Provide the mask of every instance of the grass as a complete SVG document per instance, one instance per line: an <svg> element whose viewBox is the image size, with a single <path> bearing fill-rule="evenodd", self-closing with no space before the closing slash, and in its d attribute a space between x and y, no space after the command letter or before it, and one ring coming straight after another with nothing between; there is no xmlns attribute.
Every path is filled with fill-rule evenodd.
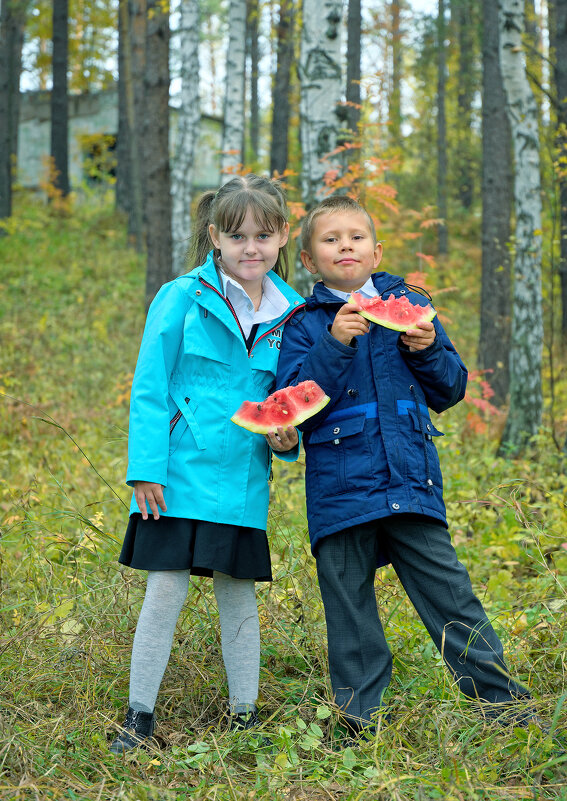
<svg viewBox="0 0 567 801"><path fill-rule="evenodd" d="M567 757L538 729L502 729L485 723L457 692L391 569L380 571L376 592L394 656L394 674L388 697L395 721L372 741L341 750L339 722L330 699L323 618L314 565L307 544L301 465L280 465L272 490L270 533L275 582L259 588L262 633L261 706L273 747L265 748L253 736L228 734L221 725L226 693L216 609L209 581L195 578L179 622L171 659L158 700L157 744L151 751L117 759L108 753L108 742L125 712L132 638L144 590L144 575L120 567L115 560L126 522L128 493L124 485L128 390L143 324L144 262L126 246L123 222L116 215L109 198L93 197L62 218L39 203L19 197L10 235L0 240L0 450L3 458L0 479L1 548L0 553L0 799L7 801L66 799L144 801L236 799L417 801L428 800L567 799ZM494 458L498 419L465 402L439 421L449 518L457 550L503 639L511 672L531 687L542 715L552 722L555 733L565 731L567 705L566 482L563 460L545 428L531 455L514 462ZM444 296L454 339L471 344L475 315L459 316L459 294ZM445 266L467 299L476 292L470 273Z"/></svg>

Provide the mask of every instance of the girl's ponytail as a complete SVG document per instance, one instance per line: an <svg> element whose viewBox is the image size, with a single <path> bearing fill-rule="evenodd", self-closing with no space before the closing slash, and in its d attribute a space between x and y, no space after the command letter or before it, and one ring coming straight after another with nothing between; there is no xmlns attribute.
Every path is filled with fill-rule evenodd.
<svg viewBox="0 0 567 801"><path fill-rule="evenodd" d="M196 211L195 218L194 232L191 238L191 242L188 259L191 269L204 263L212 246L208 230L211 219L211 210L216 193L211 190L204 193L199 200Z"/></svg>

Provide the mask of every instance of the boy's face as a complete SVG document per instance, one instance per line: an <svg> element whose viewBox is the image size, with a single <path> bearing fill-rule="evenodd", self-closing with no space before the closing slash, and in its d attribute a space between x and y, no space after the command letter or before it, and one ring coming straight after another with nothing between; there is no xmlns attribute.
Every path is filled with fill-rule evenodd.
<svg viewBox="0 0 567 801"><path fill-rule="evenodd" d="M313 274L319 274L327 287L347 292L351 292L360 289L380 263L382 255L382 247L380 243L375 245L366 215L362 212L354 211L334 211L320 215L316 218L311 243L311 252L301 251L301 259L307 270Z"/></svg>

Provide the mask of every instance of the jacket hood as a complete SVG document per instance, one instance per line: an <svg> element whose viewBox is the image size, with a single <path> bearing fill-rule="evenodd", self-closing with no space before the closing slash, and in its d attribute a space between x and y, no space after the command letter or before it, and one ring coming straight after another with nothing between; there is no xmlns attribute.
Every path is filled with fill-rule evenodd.
<svg viewBox="0 0 567 801"><path fill-rule="evenodd" d="M344 301L338 297L325 286L323 282L319 280L314 284L312 295L306 298L306 305L310 308L315 308L330 303L343 305ZM372 274L372 281L378 292L382 295L404 285L404 279L400 276L395 275L385 272L377 272Z"/></svg>

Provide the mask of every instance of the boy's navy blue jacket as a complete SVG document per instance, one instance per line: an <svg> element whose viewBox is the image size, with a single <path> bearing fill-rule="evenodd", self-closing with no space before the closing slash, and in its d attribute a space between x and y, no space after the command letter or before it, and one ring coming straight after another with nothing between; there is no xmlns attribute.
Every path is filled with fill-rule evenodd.
<svg viewBox="0 0 567 801"><path fill-rule="evenodd" d="M434 438L440 434L431 421L428 407L439 413L452 406L464 397L468 372L436 316L434 343L423 351L411 352L401 342L397 332L372 323L368 334L354 338L350 345L344 345L329 333L335 315L344 302L318 281L304 308L298 311L284 329L276 381L278 389L308 379L316 381L330 397L330 402L322 411L299 426L304 432L307 509L311 547L314 554L321 538L354 525L401 513L418 513L437 519L447 525L442 490L442 478ZM427 304L426 298L408 288L401 277L379 272L372 275L375 287L383 298L406 295L413 303Z"/></svg>

